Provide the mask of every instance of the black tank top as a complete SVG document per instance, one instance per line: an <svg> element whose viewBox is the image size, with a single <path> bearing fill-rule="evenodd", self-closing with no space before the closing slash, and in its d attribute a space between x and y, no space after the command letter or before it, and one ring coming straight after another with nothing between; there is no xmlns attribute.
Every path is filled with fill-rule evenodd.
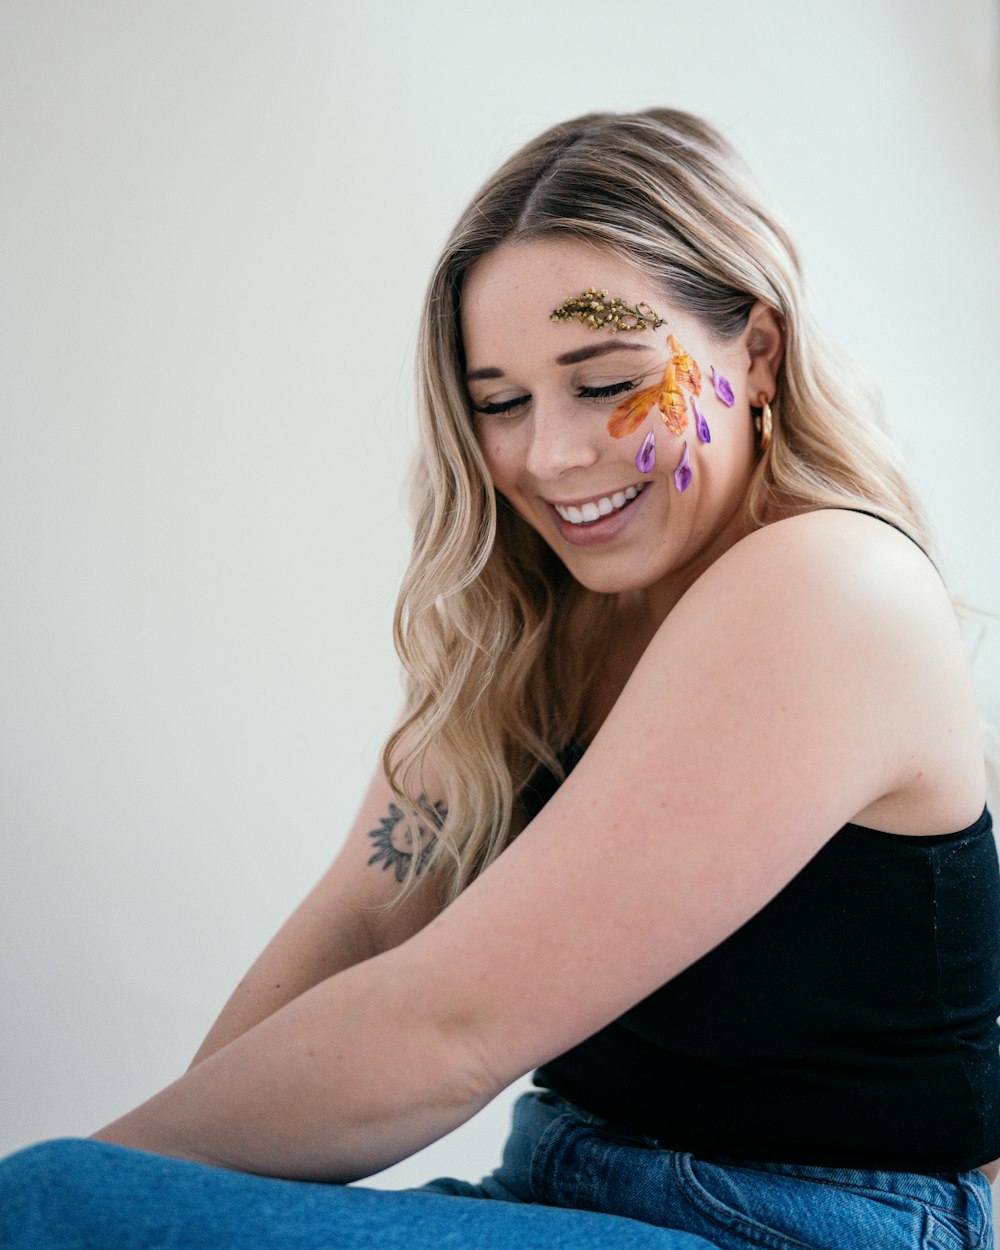
<svg viewBox="0 0 1000 1250"><path fill-rule="evenodd" d="M1000 1156L1000 874L989 812L966 829L940 836L904 836L849 824L840 829L776 897L720 945L600 1031L535 1071L533 1080L576 1104L672 1149L766 1161L926 1172L966 1171ZM555 776L541 768L521 796L530 820L559 787ZM574 745L561 758L569 772L583 753Z"/></svg>

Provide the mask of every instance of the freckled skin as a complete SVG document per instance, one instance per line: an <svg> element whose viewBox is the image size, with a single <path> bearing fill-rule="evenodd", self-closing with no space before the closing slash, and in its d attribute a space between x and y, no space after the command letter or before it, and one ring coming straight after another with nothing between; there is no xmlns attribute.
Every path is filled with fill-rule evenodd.
<svg viewBox="0 0 1000 1250"><path fill-rule="evenodd" d="M637 593L636 609L655 625L703 570L750 529L742 508L757 455L749 404L762 392L773 397L781 351L780 333L771 310L756 304L746 331L730 343L719 343L695 317L671 305L669 291L658 290L646 276L614 257L574 240L503 245L477 262L466 279L462 297L462 332L468 368L499 368L505 376L469 382L470 401L477 406L528 396L527 402L501 415L473 414L480 443L496 489L550 545L581 584L601 593ZM706 374L711 366L730 380L736 399L731 411L707 388L699 399L712 431L712 444L671 433L655 406L634 432L618 439L608 435L607 422L617 403L582 397L579 390L639 379L644 387L659 381L671 359L667 331ZM551 322L550 312L587 287L610 290L631 306L648 303L668 324L615 337L648 344L648 352L622 351L571 365L556 365L556 356L592 344L610 331L589 329L575 320ZM577 547L565 539L549 504L607 495L646 481L633 521L613 541L601 546ZM655 432L657 452L653 470L644 476L636 467L635 456L650 430ZM693 479L681 495L673 478L687 438ZM752 331L762 331L769 351L752 355L748 345Z"/></svg>

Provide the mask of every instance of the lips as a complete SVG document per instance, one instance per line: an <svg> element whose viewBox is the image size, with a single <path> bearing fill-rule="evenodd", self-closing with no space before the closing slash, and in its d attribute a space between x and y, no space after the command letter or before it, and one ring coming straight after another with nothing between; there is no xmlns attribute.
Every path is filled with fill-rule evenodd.
<svg viewBox="0 0 1000 1250"><path fill-rule="evenodd" d="M571 507L582 514L583 510L575 505L547 504L560 534L568 542L576 546L597 546L613 541L629 526L642 507L642 501L647 494L649 483L643 483L616 493L625 496L624 503L619 507L611 506L611 510L602 514L598 511L598 519L582 521L575 523L561 515L560 508L567 513ZM593 506L602 499L613 501L613 495L590 500L583 506Z"/></svg>
<svg viewBox="0 0 1000 1250"><path fill-rule="evenodd" d="M621 510L643 490L647 483L639 483L602 496L593 497L579 504L553 504L562 519L576 525L593 523L615 511Z"/></svg>

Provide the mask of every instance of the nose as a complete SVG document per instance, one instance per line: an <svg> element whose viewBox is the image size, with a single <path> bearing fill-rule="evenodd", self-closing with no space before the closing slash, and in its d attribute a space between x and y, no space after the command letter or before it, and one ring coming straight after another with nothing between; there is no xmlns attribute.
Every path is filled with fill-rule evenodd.
<svg viewBox="0 0 1000 1250"><path fill-rule="evenodd" d="M598 443L602 431L577 406L557 400L539 401L536 397L531 418L530 444L527 451L526 466L530 474L539 480L552 480L570 470L589 467L597 461L600 453Z"/></svg>

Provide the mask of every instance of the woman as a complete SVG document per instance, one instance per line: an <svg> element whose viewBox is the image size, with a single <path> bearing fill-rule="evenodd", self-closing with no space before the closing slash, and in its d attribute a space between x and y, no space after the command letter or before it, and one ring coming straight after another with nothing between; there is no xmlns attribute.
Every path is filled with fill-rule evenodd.
<svg viewBox="0 0 1000 1250"><path fill-rule="evenodd" d="M429 286L418 355L423 445L416 478L416 543L395 623L409 699L341 855L241 982L184 1077L89 1140L36 1146L5 1163L2 1246L428 1246L891 1247L991 1246L988 1174L1000 1152L999 891L974 698L950 599L925 551L927 536L897 460L850 368L828 352L804 309L797 256L720 135L690 114L655 109L632 115L596 114L553 128L514 156L478 194L451 236ZM539 1089L520 1098L502 1166L479 1186L443 1179L406 1194L343 1188L436 1140L530 1070Z"/></svg>

